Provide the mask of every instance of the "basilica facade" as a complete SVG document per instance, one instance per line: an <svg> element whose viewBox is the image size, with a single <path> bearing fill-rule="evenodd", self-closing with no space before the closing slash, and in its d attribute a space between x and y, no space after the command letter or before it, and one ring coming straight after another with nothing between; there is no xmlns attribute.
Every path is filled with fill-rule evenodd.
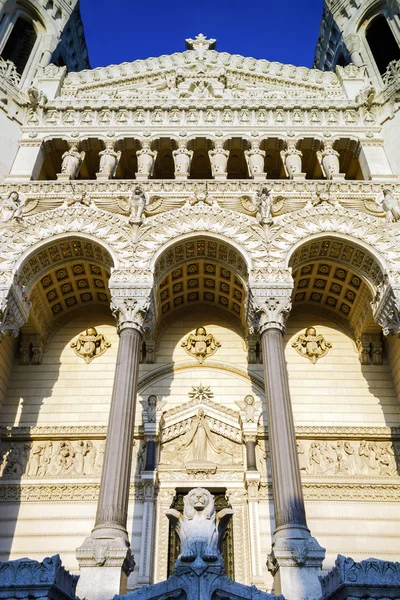
<svg viewBox="0 0 400 600"><path fill-rule="evenodd" d="M90 70L78 3L61 0L0 0L0 439L0 562L27 556L38 561L58 553L67 569L80 576L77 594L82 598L108 600L118 593L161 582L171 574L180 543L164 512L183 509L183 496L193 488L204 488L214 495L216 508L233 511L224 542L225 570L234 581L297 600L321 597L320 576L333 568L337 555L395 561L400 551L400 16L398 0L326 0L313 69L228 54L202 33L187 40L183 52Z"/></svg>

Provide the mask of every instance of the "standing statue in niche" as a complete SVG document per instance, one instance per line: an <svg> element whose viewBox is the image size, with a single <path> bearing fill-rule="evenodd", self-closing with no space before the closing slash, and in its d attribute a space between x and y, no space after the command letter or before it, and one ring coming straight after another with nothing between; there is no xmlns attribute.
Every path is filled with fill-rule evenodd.
<svg viewBox="0 0 400 600"><path fill-rule="evenodd" d="M314 365L318 359L324 356L332 346L331 342L326 341L322 334L317 334L315 327L308 327L304 334L300 334L292 344L299 354L309 359Z"/></svg>
<svg viewBox="0 0 400 600"><path fill-rule="evenodd" d="M108 176L110 178L114 178L120 159L121 155L121 151L115 151L114 146L114 142L108 141L104 150L99 153L100 160L100 164L99 169L100 174Z"/></svg>
<svg viewBox="0 0 400 600"><path fill-rule="evenodd" d="M86 330L85 333L80 334L77 340L71 343L71 348L73 348L77 355L83 358L88 365L95 358L102 355L111 345L103 334L97 332L96 328L92 327Z"/></svg>
<svg viewBox="0 0 400 600"><path fill-rule="evenodd" d="M69 150L65 152L62 156L62 162L61 173L68 176L70 180L71 179L76 179L78 176L80 168L85 157L85 152L80 152L79 154L77 143L71 143Z"/></svg>
<svg viewBox="0 0 400 600"><path fill-rule="evenodd" d="M181 551L177 562L190 563L196 562L199 566L203 563L222 563L222 545L225 532L233 513L232 509L226 508L215 514L214 496L207 490L203 488L194 488L184 498L184 510L183 515L175 509L169 509L165 513L171 524L176 530L181 542Z"/></svg>
<svg viewBox="0 0 400 600"><path fill-rule="evenodd" d="M186 340L181 344L190 355L195 357L200 364L202 364L206 358L214 354L221 345L214 337L212 334L207 334L205 327L198 327L194 334L190 334Z"/></svg>

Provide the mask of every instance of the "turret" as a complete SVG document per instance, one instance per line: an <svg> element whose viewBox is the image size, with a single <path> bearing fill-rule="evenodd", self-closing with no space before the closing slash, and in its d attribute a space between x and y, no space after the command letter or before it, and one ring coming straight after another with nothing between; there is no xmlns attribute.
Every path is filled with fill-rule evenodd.
<svg viewBox="0 0 400 600"><path fill-rule="evenodd" d="M365 66L374 87L381 88L383 84L383 76L387 70L390 63L400 60L400 6L398 0L325 0L322 20L318 42L315 55L315 67L324 70L334 70L337 65L342 66L352 63L358 66Z"/></svg>
<svg viewBox="0 0 400 600"><path fill-rule="evenodd" d="M38 65L44 67L52 62L60 66L66 66L69 71L80 70L89 67L88 55L79 8L79 0L0 0L0 73L8 69L12 71L14 75L12 83L20 89L25 89L31 85Z"/></svg>

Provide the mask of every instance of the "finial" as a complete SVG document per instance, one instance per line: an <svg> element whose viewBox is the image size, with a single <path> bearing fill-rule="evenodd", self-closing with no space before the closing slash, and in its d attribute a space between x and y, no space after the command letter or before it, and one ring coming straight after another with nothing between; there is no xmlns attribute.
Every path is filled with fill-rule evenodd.
<svg viewBox="0 0 400 600"><path fill-rule="evenodd" d="M215 49L216 45L216 39L207 39L201 32L193 39L190 38L186 39L186 45L187 49L193 49L196 53L199 60L204 60L205 51Z"/></svg>

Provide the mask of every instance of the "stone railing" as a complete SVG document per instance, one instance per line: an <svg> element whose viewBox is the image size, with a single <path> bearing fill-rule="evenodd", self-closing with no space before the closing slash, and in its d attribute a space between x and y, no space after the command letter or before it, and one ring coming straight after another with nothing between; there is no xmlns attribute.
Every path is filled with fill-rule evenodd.
<svg viewBox="0 0 400 600"><path fill-rule="evenodd" d="M19 86L21 78L20 74L17 71L15 64L11 61L5 60L0 57L0 77L7 81L11 84L15 86Z"/></svg>
<svg viewBox="0 0 400 600"><path fill-rule="evenodd" d="M385 86L389 86L396 82L400 82L400 60L394 60L389 63L386 71L382 77Z"/></svg>

